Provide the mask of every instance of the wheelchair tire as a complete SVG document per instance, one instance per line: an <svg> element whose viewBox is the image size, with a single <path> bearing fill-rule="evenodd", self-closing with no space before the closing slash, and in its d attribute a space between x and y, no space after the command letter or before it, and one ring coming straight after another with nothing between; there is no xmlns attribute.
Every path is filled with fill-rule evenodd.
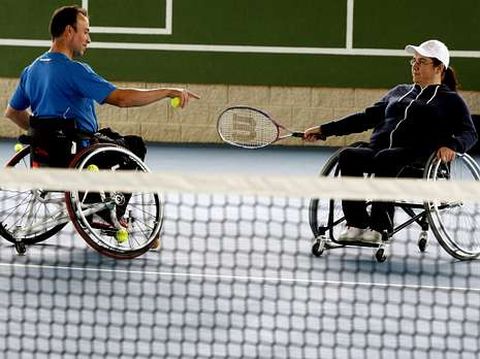
<svg viewBox="0 0 480 359"><path fill-rule="evenodd" d="M0 235L10 242L16 244L31 245L45 240L51 237L60 231L68 222L59 223L51 218L54 212L59 213L66 212L63 192L47 192L40 189L22 190L0 189L1 192L6 192L1 195L3 202L4 210L0 215ZM19 169L26 169L30 168L30 148L27 146L17 153L6 163L6 167L13 167ZM51 199L46 199L48 195Z"/></svg>
<svg viewBox="0 0 480 359"><path fill-rule="evenodd" d="M75 191L65 192L65 198L70 218L78 232L91 247L103 255L118 259L130 259L141 255L148 251L159 236L163 220L163 204L160 193L139 193L103 192L94 193ZM97 144L82 151L72 160L70 167L85 171L91 164L101 169L125 169L125 165L130 169L145 172L149 172L148 168L141 159L125 148L110 144ZM92 218L99 215L105 216L106 212L110 218L116 217L117 223L112 223L105 227L98 227ZM118 212L121 206L122 218L117 220ZM124 231L121 241L118 236L119 231ZM123 226L119 225L121 220L124 221Z"/></svg>
<svg viewBox="0 0 480 359"><path fill-rule="evenodd" d="M328 237L335 242L339 235L341 230L340 226L337 225L345 221L341 205L341 201L332 199L319 199L315 198L310 200L309 207L309 224L315 238L328 234ZM344 149L343 147L332 154L322 168L320 175L326 177L330 176L335 177L339 176L338 161L339 155ZM359 141L352 144L348 147L361 147L366 145L366 143ZM325 211L328 210L327 218L325 218Z"/></svg>
<svg viewBox="0 0 480 359"><path fill-rule="evenodd" d="M427 213L430 226L436 238L445 251L457 259L463 260L474 259L480 257L480 236L477 230L478 204L473 203L455 202L446 202L434 201L424 203ZM428 162L425 169L424 178L428 180L438 181L445 180L480 180L480 169L475 160L467 154L458 154L455 160L447 164L443 163L432 156Z"/></svg>

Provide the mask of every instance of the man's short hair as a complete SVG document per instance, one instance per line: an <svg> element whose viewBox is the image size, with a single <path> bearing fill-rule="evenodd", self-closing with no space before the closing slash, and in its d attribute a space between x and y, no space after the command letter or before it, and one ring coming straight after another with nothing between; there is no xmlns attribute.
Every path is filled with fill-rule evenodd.
<svg viewBox="0 0 480 359"><path fill-rule="evenodd" d="M76 30L77 17L79 13L87 17L87 10L77 5L73 5L71 6L64 6L59 8L55 10L52 16L49 26L52 39L60 37L63 33L68 25L73 26Z"/></svg>

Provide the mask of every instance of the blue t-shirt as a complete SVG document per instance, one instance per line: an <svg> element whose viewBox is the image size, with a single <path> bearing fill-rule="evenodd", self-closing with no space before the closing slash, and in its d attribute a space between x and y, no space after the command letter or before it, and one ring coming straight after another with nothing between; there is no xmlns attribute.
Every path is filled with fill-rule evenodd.
<svg viewBox="0 0 480 359"><path fill-rule="evenodd" d="M47 52L38 58L29 66L25 68L21 75L20 81L10 101L10 106L16 110L21 111L30 107L34 116L41 118L56 117L77 120L77 127L82 130L91 133L98 131L98 124L94 106L94 101L100 104L104 103L106 98L116 87L95 73L90 66L70 59L62 53Z"/></svg>

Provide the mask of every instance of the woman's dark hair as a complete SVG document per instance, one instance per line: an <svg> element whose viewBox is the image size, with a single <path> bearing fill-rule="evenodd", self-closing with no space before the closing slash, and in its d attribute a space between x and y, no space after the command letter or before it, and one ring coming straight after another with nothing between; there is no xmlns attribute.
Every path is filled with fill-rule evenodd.
<svg viewBox="0 0 480 359"><path fill-rule="evenodd" d="M52 16L49 27L50 29L50 33L53 39L57 38L62 35L65 30L65 28L69 25L76 29L77 17L79 13L87 17L87 11L76 4L71 6L64 6L59 8L55 10Z"/></svg>
<svg viewBox="0 0 480 359"><path fill-rule="evenodd" d="M442 75L442 84L444 84L450 88L451 90L456 92L459 86L459 85L456 74L453 68L451 67L447 67L444 71ZM432 58L434 66L439 66L443 63L441 61L435 58Z"/></svg>

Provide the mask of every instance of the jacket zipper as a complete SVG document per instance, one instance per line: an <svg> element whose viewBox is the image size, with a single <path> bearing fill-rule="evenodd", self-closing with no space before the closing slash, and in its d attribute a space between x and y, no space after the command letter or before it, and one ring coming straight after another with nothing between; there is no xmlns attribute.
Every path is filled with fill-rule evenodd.
<svg viewBox="0 0 480 359"><path fill-rule="evenodd" d="M423 88L422 88L419 94L409 103L404 112L404 116L402 120L398 122L394 129L391 131L390 136L390 140L389 149L391 149L393 144L393 134L400 124L406 120L407 116L408 109L409 109L413 102L417 100L421 95L425 89L427 87Z"/></svg>

